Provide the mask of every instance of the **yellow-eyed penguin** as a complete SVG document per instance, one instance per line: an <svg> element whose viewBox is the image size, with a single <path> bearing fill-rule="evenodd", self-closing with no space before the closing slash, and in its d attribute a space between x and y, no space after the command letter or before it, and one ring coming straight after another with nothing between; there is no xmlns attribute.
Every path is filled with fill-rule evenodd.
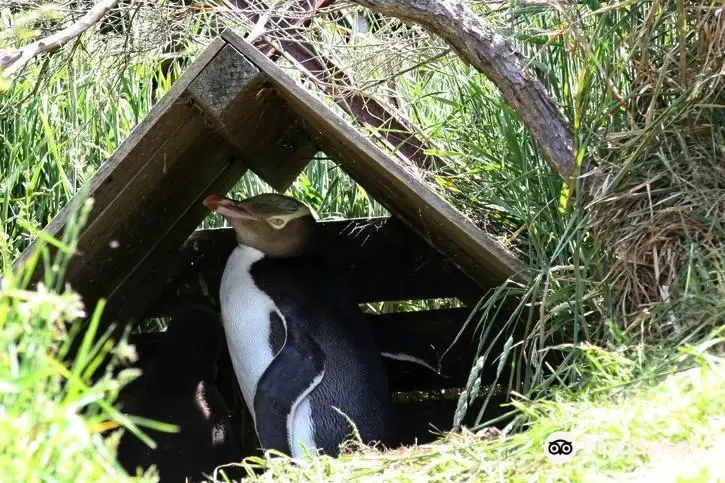
<svg viewBox="0 0 725 483"><path fill-rule="evenodd" d="M229 257L222 278L219 295L223 322L231 358L245 402L252 415L262 447L295 456L317 449L336 457L340 446L353 432L350 421L354 422L364 443L388 442L391 435L391 397L385 371L373 331L339 276L326 262L323 249L315 244L316 222L308 208L295 199L277 194L262 194L239 202L216 194L204 199L204 206L228 219L237 234L238 245Z"/></svg>
<svg viewBox="0 0 725 483"><path fill-rule="evenodd" d="M204 306L193 304L183 304L177 310L166 331L161 337L158 350L154 358L145 361L143 375L124 388L119 399L126 413L180 426L180 433L168 433L141 428L158 445L154 450L127 430L122 436L118 449L118 460L132 476L138 467L145 469L152 465L157 467L161 482L192 481L204 481L203 474L212 474L216 467L241 461L244 454L229 424L230 411L223 397L214 383L217 371L217 360L224 341L223 329L218 313ZM230 478L239 478L243 476L241 469L232 465L222 468Z"/></svg>

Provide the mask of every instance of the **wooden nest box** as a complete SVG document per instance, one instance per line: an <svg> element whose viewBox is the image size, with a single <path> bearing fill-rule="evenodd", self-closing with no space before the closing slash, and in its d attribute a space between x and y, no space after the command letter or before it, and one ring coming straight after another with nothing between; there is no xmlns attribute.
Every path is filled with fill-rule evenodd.
<svg viewBox="0 0 725 483"><path fill-rule="evenodd" d="M361 303L387 301L457 298L469 307L377 315L406 326L442 351L453 341L478 299L486 290L521 272L520 263L486 234L434 194L413 175L282 72L279 67L230 30L212 42L91 179L90 194L96 201L78 244L78 253L69 264L66 279L91 308L99 298L107 298L104 319L125 325L145 317L165 315L176 300L199 296L204 289L216 297L224 264L236 241L231 229L195 230L209 212L201 203L208 194L228 192L248 169L279 191L286 190L315 155L322 150L393 215L389 218L322 222L331 257L349 278ZM464 387L471 367L474 347L470 328L443 361L447 380L411 364L397 363L388 365L392 389L397 392ZM423 438L429 422L450 427L456 399L399 403L413 426L420 425L415 435ZM68 212L67 206L45 229L56 237L62 232ZM154 334L135 336L143 351L152 351ZM29 256L32 245L18 262Z"/></svg>

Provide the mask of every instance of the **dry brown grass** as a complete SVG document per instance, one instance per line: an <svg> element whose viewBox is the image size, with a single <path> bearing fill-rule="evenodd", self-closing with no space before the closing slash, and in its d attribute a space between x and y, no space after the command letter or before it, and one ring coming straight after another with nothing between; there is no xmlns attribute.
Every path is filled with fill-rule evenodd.
<svg viewBox="0 0 725 483"><path fill-rule="evenodd" d="M611 135L601 168L607 175L606 182L592 206L592 225L600 244L609 253L611 265L605 282L619 304L626 328L638 331L641 335L662 337L672 330L682 330L690 322L671 317L663 324L646 316L657 305L697 289L710 290L711 286L694 287L688 285L697 279L689 270L724 264L722 258L725 245L725 75L725 10L714 3L661 1L653 3L651 12L628 42L628 62L634 68L629 97L623 101L629 125L628 131ZM705 264L693 264L699 259Z"/></svg>

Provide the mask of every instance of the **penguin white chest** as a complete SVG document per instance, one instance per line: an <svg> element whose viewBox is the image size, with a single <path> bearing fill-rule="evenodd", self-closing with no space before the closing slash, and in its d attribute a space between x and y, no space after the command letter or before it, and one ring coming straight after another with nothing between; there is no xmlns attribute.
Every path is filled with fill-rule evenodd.
<svg viewBox="0 0 725 483"><path fill-rule="evenodd" d="M269 341L270 331L270 313L276 311L274 301L255 284L250 272L251 266L265 255L255 248L238 246L229 257L222 277L220 289L220 304L226 339L234 369L246 404L254 416L254 395L258 381L274 357Z"/></svg>
<svg viewBox="0 0 725 483"><path fill-rule="evenodd" d="M222 317L227 344L236 376L246 404L256 424L256 416L254 410L254 398L259 380L274 358L269 339L271 328L270 313L275 312L285 321L272 299L256 285L250 272L252 265L264 257L262 252L254 248L239 246L233 251L228 260L222 277L220 289L220 300ZM310 401L307 392L295 401L287 420L288 436L293 455L297 457L302 455L303 448L312 449L316 447ZM313 389L321 380L317 378L309 389Z"/></svg>

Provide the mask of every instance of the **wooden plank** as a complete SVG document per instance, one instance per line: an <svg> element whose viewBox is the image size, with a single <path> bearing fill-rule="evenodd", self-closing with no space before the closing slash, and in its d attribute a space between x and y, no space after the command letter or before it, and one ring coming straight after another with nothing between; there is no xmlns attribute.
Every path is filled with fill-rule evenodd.
<svg viewBox="0 0 725 483"><path fill-rule="evenodd" d="M482 289L423 241L403 223L395 219L376 218L320 222L320 244L326 247L326 254L334 265L349 282L361 302L409 300L457 297L465 302L475 302L485 293ZM232 229L198 230L190 236L183 248L181 257L186 268L184 275L169 286L153 309L157 313L164 313L167 307L173 307L181 300L203 298L203 290L207 289L216 299L226 260L237 243ZM202 287L199 281L200 273L207 287Z"/></svg>
<svg viewBox="0 0 725 483"><path fill-rule="evenodd" d="M166 289L167 283L180 275L183 268L179 255L179 249L188 233L192 231L209 212L201 203L210 192L225 192L232 188L246 168L242 163L232 161L221 173L209 172L195 173L196 179L204 183L189 184L187 175L182 177L181 186L173 190L174 196L163 200L160 205L170 219L164 230L142 258L130 263L117 263L116 268L123 278L107 296L106 318L112 318L123 326L134 321L146 311L148 306L154 302ZM207 145L200 144L199 149L190 151L190 155L199 154L207 157L214 149ZM210 142L218 141L214 137L210 137ZM221 146L229 146L222 142ZM209 166L217 166L209 162ZM189 187L196 188L190 191Z"/></svg>
<svg viewBox="0 0 725 483"><path fill-rule="evenodd" d="M133 321L164 291L166 284L181 272L182 266L178 261L178 250L188 235L209 214L202 204L203 197L213 192L226 192L237 182L254 156L264 152L269 140L262 139L255 151L240 151L240 145L233 146L222 139L223 131L220 125L227 112L236 110L240 101L248 111L255 114L242 129L238 139L256 140L256 116L263 115L265 111L280 112L279 106L255 103L264 78L253 65L237 53L228 48L221 50L212 62L200 73L183 94L189 97L191 103L198 107L206 126L192 142L186 146L185 161L174 175L169 175L155 191L158 206L146 206L143 213L150 213L151 225L143 231L146 238L150 233L156 233L155 242L148 246L145 256L114 264L123 281L107 294L109 298L107 309L109 316L124 325ZM286 121L281 118L266 116L271 126ZM220 149L227 151L226 159L213 156ZM243 161L231 159L232 153L242 153Z"/></svg>
<svg viewBox="0 0 725 483"><path fill-rule="evenodd" d="M221 137L198 104L185 90L178 94L177 102L163 115L172 117L178 127L171 132L144 129L140 144L147 139L163 139L162 143L140 168L130 171L138 165L137 157L142 154L132 150L112 174L119 184L119 191L99 215L92 220L84 230L79 241L80 253L66 277L83 296L86 303L92 304L101 297L109 297L103 320L117 320L117 309L124 308L124 323L145 310L145 305L163 290L167 277L151 267L173 270L173 266L157 258L161 255L179 247L193 229L208 213L199 205L204 195L219 189L229 190L246 169L245 164L236 154L236 150ZM241 59L252 73L226 88L242 91L262 77L255 67ZM204 79L196 79L190 83L183 83L188 88L201 84L203 89ZM206 66L229 60L215 56ZM182 105L184 110L173 109Z"/></svg>
<svg viewBox="0 0 725 483"><path fill-rule="evenodd" d="M171 205L171 202L183 203L184 197L193 192L196 180L191 184L186 177L189 163L196 163L199 155L204 155L214 161L199 164L205 168L201 174L205 180L215 175L216 164L223 166L232 155L234 151L207 126L200 116L189 113L181 130L164 145L139 172L139 176L132 177L116 199L84 229L79 242L80 255L72 268L68 270L67 279L76 281L82 272L84 285L96 287L106 293L109 288L115 286L117 278L124 278L147 251L148 246L154 243L167 226L172 225L187 206ZM125 178L125 165L116 175ZM108 240L114 241L115 249L109 249Z"/></svg>
<svg viewBox="0 0 725 483"><path fill-rule="evenodd" d="M306 161L316 150L299 123L290 122L290 110L272 95L258 96L267 79L262 73L235 50L218 39L204 52L92 178L90 194L95 200L95 206L79 240L78 251L67 270L66 279L82 296L90 308L102 297L108 297L104 320L126 323L135 319L162 293L168 280L174 279L184 266L173 261L186 237L209 214L200 202L211 192L226 192L236 183L253 159L281 158L285 161L300 159ZM227 143L224 122L243 106L248 115L235 117L235 127L239 129L235 144ZM55 236L65 223L65 210L47 227ZM290 164L294 175L301 169L298 162ZM284 138L286 145L274 141L271 136ZM271 133L264 136L258 133L266 129ZM272 89L266 88L267 93L274 94Z"/></svg>
<svg viewBox="0 0 725 483"><path fill-rule="evenodd" d="M405 445L430 443L439 438L442 431L448 431L452 429L454 415L458 402L458 397L452 390L450 394L439 395L425 398L419 401L412 400L406 401L394 401L394 408L401 444ZM486 410L482 421L486 421L503 416L510 411L511 407L506 405L509 401L505 394L493 396ZM484 397L478 397L473 402L463 421L463 426L472 427L484 401ZM501 430L512 419L509 417L494 425Z"/></svg>
<svg viewBox="0 0 725 483"><path fill-rule="evenodd" d="M345 171L349 174L391 212L405 221L421 236L448 257L462 270L483 286L492 286L510 277L520 280L525 280L523 265L509 252L465 217L439 198L416 178L389 158L376 146L297 84L268 59L248 44L236 33L228 29L221 36L269 76L279 93L291 106L317 136L318 143L328 155L336 158Z"/></svg>
<svg viewBox="0 0 725 483"><path fill-rule="evenodd" d="M186 160L175 175L168 175L164 185L158 185L154 195L159 202L157 206L145 206L144 213L163 213L162 217L150 215L150 227L143 230L146 239L150 233L158 233L145 255L112 265L122 277L122 283L118 284L108 294L107 314L122 325L132 322L164 291L166 284L180 273L184 266L180 262L178 248L186 238L208 213L202 204L203 197L213 192L225 192L232 188L246 168L259 160L276 159L288 163L285 167L287 176L296 176L300 169L300 159L305 163L317 151L303 129L290 119L289 109L281 107L279 98L262 94L274 92L264 85L266 77L234 49L227 47L221 50L183 93L197 109L207 126L188 142L184 156ZM224 159L213 155L220 149L236 152L238 160ZM230 144L229 119L233 119L237 131ZM240 110L246 114L239 116L236 112ZM134 226L140 226L137 218Z"/></svg>
<svg viewBox="0 0 725 483"><path fill-rule="evenodd" d="M105 210L111 206L130 180L127 178L141 175L142 169L163 146L169 138L186 125L178 121L187 117L190 107L181 95L195 78L216 55L225 44L222 40L215 39L186 71L182 77L172 86L167 95L162 98L108 159L99 168L89 183L89 196L94 198L95 206L89 218L87 228L96 221L103 218ZM56 215L44 230L54 237L59 237L66 222L71 202ZM16 269L25 263L38 242L33 241L16 260L14 265ZM67 278L72 278L73 271L78 269L79 259L71 261ZM41 272L36 271L35 280Z"/></svg>
<svg viewBox="0 0 725 483"><path fill-rule="evenodd" d="M420 391L415 388L401 388L396 386L391 378L391 389L394 393L394 410L401 444L426 443L436 439L434 429L448 430L452 427L453 415L457 405L459 391L453 385L441 385L434 391ZM219 372L216 383L227 401L232 413L232 422L240 440L244 440L246 448L256 448L258 443L251 418L245 406L236 382L228 352L224 351L219 363ZM134 344L139 354L139 368L148 367L154 364L156 345L164 333L138 334L131 336L130 342ZM506 413L509 408L499 406L507 401L505 393L494 396L485 415L486 420ZM465 424L472 425L484 399L479 396L474 402L465 419Z"/></svg>
<svg viewBox="0 0 725 483"><path fill-rule="evenodd" d="M222 135L244 155L249 168L279 192L284 192L319 150L305 130L302 122L269 84L265 76L258 76L255 68L232 47L227 45L217 55L218 62L210 63L189 88L189 93L209 115ZM244 90L229 87L238 85L240 81L248 84Z"/></svg>
<svg viewBox="0 0 725 483"><path fill-rule="evenodd" d="M450 309L366 315L377 324L381 322L396 325L407 330L421 341L435 346L440 354L448 350L442 361L443 370L447 377L441 377L424 368L410 363L385 359L385 364L391 387L394 391L431 390L452 387L465 387L469 375L478 342L476 330L478 319L474 318L458 336L470 314L470 308ZM482 376L482 384L488 384L494 381L497 362L494 358L502 352L505 341L500 339L491 351L493 357L484 368ZM133 336L133 342L139 345L141 352L153 355L156 342L164 334L141 334Z"/></svg>
<svg viewBox="0 0 725 483"><path fill-rule="evenodd" d="M466 384L475 353L474 341L475 321L467 326L456 342L452 345L469 316L471 309L467 308L433 310L389 313L369 316L385 323L394 324L408 330L422 341L434 346L440 355L451 346L442 361L442 369L446 377L437 376L427 369L407 362L384 359L391 386L394 390L401 391L438 389L446 387L462 387Z"/></svg>

